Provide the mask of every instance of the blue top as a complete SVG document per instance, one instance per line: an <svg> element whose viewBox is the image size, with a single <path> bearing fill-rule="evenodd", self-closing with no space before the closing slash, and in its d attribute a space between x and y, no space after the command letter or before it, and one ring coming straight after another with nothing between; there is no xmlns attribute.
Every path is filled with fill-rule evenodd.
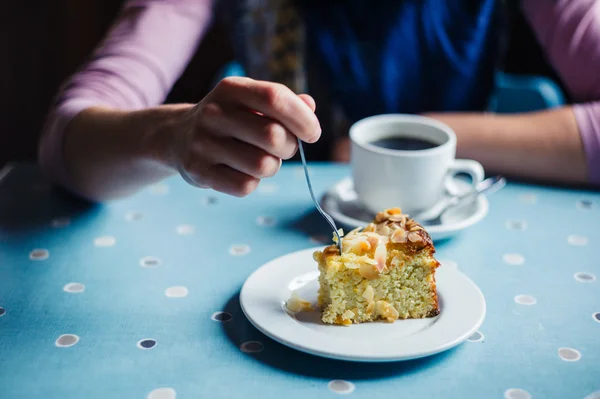
<svg viewBox="0 0 600 399"><path fill-rule="evenodd" d="M501 27L497 0L381 0L366 2L362 0L301 2L307 27L308 47L324 72L334 98L341 104L348 118L353 121L375 114L396 112L409 113L432 111L453 111L482 110L486 107L493 84L493 78L500 48L499 31Z"/></svg>

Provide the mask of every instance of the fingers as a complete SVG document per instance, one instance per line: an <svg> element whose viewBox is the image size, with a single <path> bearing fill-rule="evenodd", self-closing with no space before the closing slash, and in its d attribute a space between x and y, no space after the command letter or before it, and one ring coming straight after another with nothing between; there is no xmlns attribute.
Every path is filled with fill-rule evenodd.
<svg viewBox="0 0 600 399"><path fill-rule="evenodd" d="M307 94L299 94L298 97L300 97L311 109L314 113L316 110L316 103L314 99L309 95Z"/></svg>
<svg viewBox="0 0 600 399"><path fill-rule="evenodd" d="M247 143L242 142L236 139L228 139L221 141L211 149L210 156L215 164L223 164L233 169L258 179L270 177L274 176L279 170L281 166L281 159L268 153L265 151Z"/></svg>
<svg viewBox="0 0 600 399"><path fill-rule="evenodd" d="M239 108L223 110L217 105L213 103L206 105L206 109L203 111L204 117L201 123L217 136L227 138L234 138L238 140L255 146L281 159L289 159L294 155L297 149L297 142L296 137L286 128L281 124L273 120Z"/></svg>
<svg viewBox="0 0 600 399"><path fill-rule="evenodd" d="M245 197L254 191L257 187L260 181L260 180L224 165L215 165L210 170L207 178L212 189L220 192L238 197Z"/></svg>
<svg viewBox="0 0 600 399"><path fill-rule="evenodd" d="M201 188L212 189L220 192L238 197L243 197L248 195L254 191L260 182L258 178L251 176L224 164L216 164L208 162L192 155L185 166L186 172L193 181L195 185Z"/></svg>
<svg viewBox="0 0 600 399"><path fill-rule="evenodd" d="M297 137L306 142L311 143L316 142L320 136L321 129L316 116L306 101L308 96L299 97L284 85L238 77L231 77L221 81L211 93L211 99L224 104L234 104L241 108L249 108L279 122Z"/></svg>

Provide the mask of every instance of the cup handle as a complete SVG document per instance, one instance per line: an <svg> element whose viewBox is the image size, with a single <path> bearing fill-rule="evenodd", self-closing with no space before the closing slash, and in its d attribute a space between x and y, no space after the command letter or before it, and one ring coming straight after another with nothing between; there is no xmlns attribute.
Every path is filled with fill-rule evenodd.
<svg viewBox="0 0 600 399"><path fill-rule="evenodd" d="M483 181L485 174L483 166L478 162L473 160L459 159L455 159L448 172L448 175L446 179L446 189L450 195L455 196L465 194L464 190L460 189L456 184L454 180L454 176L459 173L465 173L471 176L472 181L471 186L471 190L475 186Z"/></svg>

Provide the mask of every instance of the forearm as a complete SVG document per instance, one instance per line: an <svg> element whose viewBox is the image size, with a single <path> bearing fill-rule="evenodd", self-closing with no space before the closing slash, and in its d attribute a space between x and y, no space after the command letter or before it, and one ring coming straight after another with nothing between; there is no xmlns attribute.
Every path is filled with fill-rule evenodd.
<svg viewBox="0 0 600 399"><path fill-rule="evenodd" d="M177 129L181 114L187 111L192 105L167 105L138 111L120 111L102 107L89 108L79 113L67 127L64 140L63 157L70 184L70 189L87 198L97 201L112 199L129 195L148 185L172 175L175 171L170 155L172 151L171 136Z"/></svg>
<svg viewBox="0 0 600 399"><path fill-rule="evenodd" d="M469 113L461 114L432 114L426 115L443 122L453 128L457 135L457 157L479 160L487 171L512 176L549 182L558 182L576 184L586 183L588 175L584 150L577 123L571 107L518 115L476 114Z"/></svg>

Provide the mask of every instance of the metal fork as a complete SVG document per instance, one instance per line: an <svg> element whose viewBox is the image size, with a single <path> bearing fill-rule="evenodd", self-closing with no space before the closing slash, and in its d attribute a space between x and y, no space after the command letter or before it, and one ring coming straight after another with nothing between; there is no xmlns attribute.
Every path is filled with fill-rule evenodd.
<svg viewBox="0 0 600 399"><path fill-rule="evenodd" d="M342 253L342 240L337 227L334 221L320 206L318 202L315 197L309 175L307 164L305 157L302 141L298 138L297 140L304 170L307 183L310 194L315 206L319 212L325 219L329 224L333 230L337 238L337 243L340 253Z"/></svg>

